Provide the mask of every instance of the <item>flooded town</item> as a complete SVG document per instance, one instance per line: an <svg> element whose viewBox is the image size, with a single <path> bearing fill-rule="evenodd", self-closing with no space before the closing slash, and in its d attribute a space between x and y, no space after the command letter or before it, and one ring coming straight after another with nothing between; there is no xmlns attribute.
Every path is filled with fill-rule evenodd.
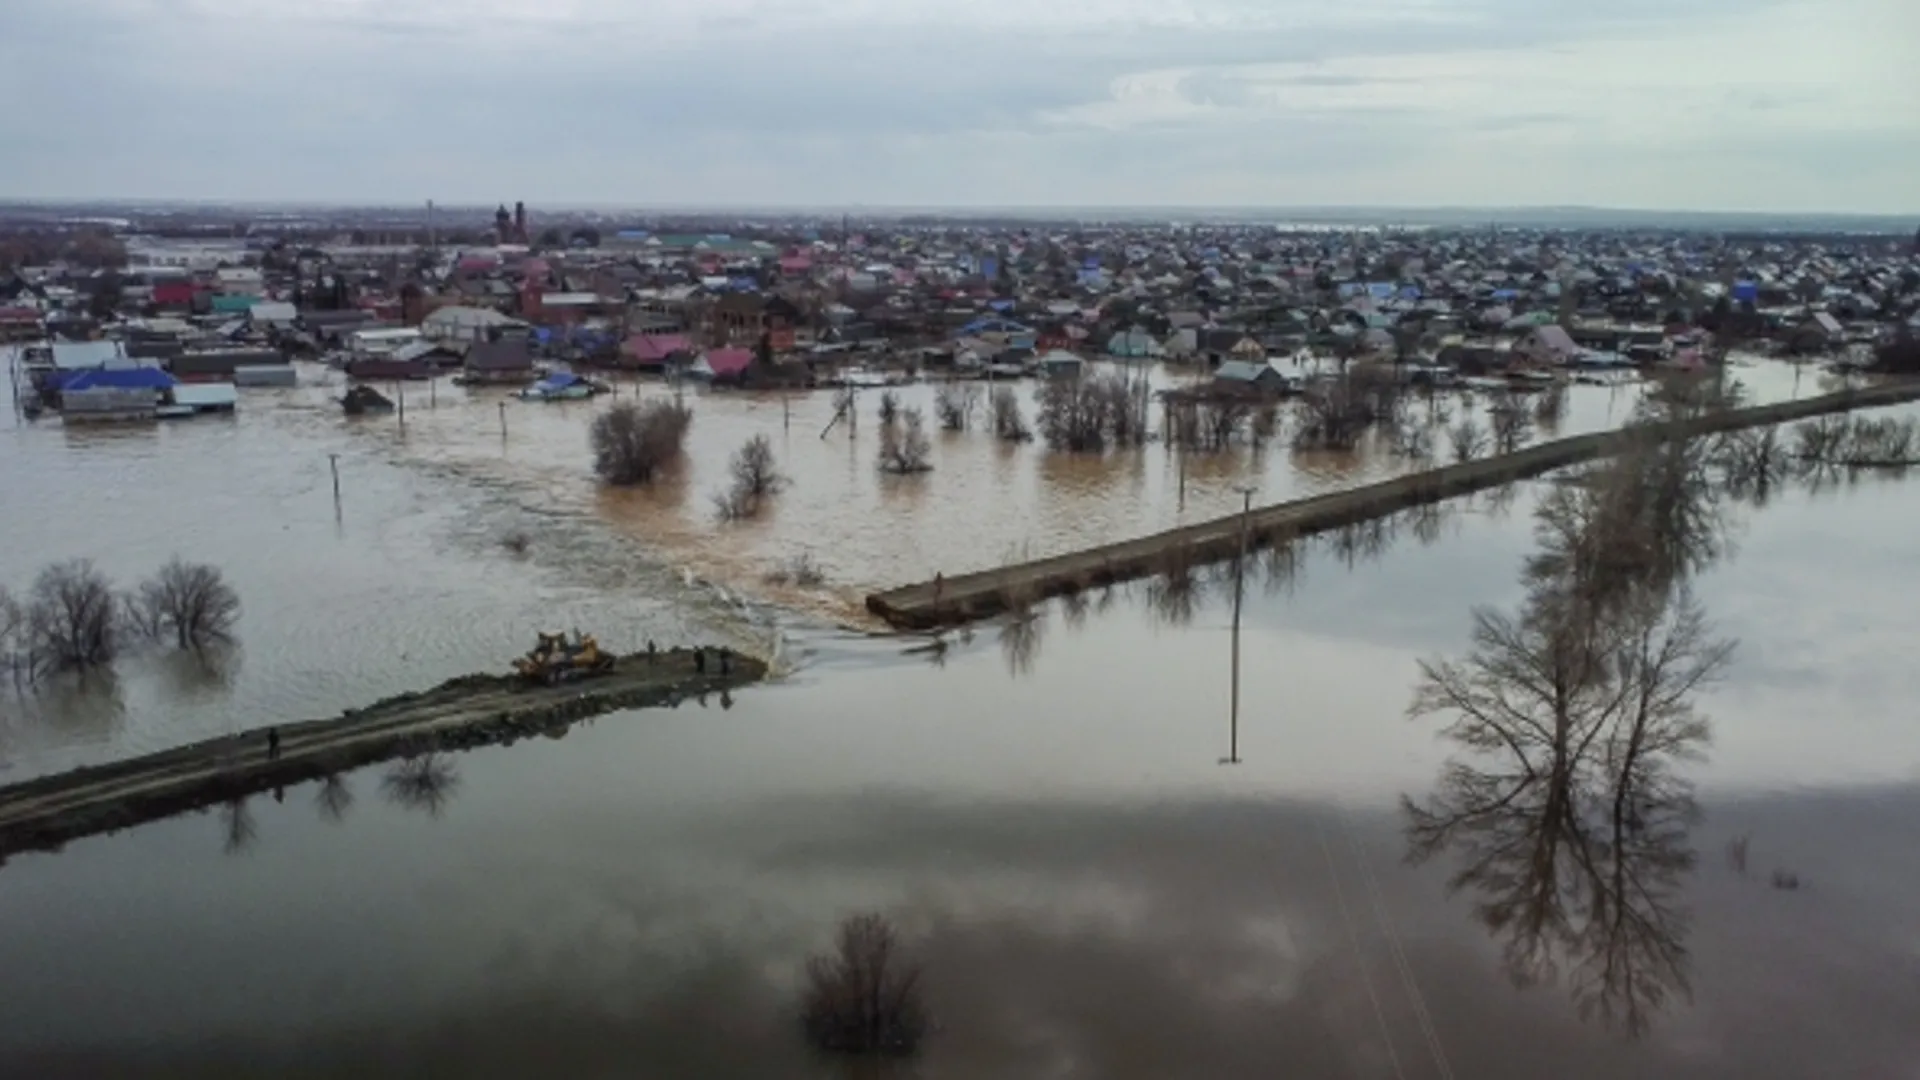
<svg viewBox="0 0 1920 1080"><path fill-rule="evenodd" d="M1920 747L1911 726L1909 518L1920 506L1920 237L1909 231L940 216L593 215L517 202L352 212L13 206L0 215L0 322L9 380L0 592L0 1063L14 1076L1905 1076L1920 1055L1916 969Z"/></svg>

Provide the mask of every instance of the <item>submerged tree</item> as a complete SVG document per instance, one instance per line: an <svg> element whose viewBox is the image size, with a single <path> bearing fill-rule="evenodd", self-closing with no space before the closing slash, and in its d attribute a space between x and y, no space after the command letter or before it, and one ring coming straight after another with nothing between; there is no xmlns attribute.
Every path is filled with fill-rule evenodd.
<svg viewBox="0 0 1920 1080"><path fill-rule="evenodd" d="M1449 444L1456 463L1467 463L1485 454L1488 440L1486 433L1470 414L1462 417L1458 423L1448 430Z"/></svg>
<svg viewBox="0 0 1920 1080"><path fill-rule="evenodd" d="M980 399L980 387L970 383L963 384L950 382L941 386L936 392L934 408L936 416L943 430L958 432L969 430Z"/></svg>
<svg viewBox="0 0 1920 1080"><path fill-rule="evenodd" d="M139 624L152 635L171 635L180 649L200 649L211 643L229 641L242 608L237 594L226 582L218 568L203 564L187 564L176 556L153 579L143 584L131 605Z"/></svg>
<svg viewBox="0 0 1920 1080"><path fill-rule="evenodd" d="M595 417L589 431L596 474L606 483L624 486L650 484L667 468L680 460L692 416L691 410L677 401L652 400L642 403L620 402Z"/></svg>
<svg viewBox="0 0 1920 1080"><path fill-rule="evenodd" d="M0 586L0 664L8 668L17 679L22 673L22 665L27 646L28 619L26 610L4 586Z"/></svg>
<svg viewBox="0 0 1920 1080"><path fill-rule="evenodd" d="M721 518L728 521L758 516L766 499L785 489L789 482L778 470L770 437L763 434L751 437L733 456L730 462L731 486L717 495L715 501Z"/></svg>
<svg viewBox="0 0 1920 1080"><path fill-rule="evenodd" d="M1039 395L1037 422L1038 432L1051 450L1070 452L1100 452L1111 446L1134 446L1144 442L1148 435L1148 387L1144 380L1130 380L1121 374L1048 379Z"/></svg>
<svg viewBox="0 0 1920 1080"><path fill-rule="evenodd" d="M917 407L902 410L900 424L883 427L878 454L878 465L882 472L901 475L931 471L931 444L925 432L923 415Z"/></svg>
<svg viewBox="0 0 1920 1080"><path fill-rule="evenodd" d="M82 670L110 664L117 654L120 636L119 614L112 585L90 560L77 559L47 567L35 581L27 615L29 650L34 663L58 670Z"/></svg>
<svg viewBox="0 0 1920 1080"><path fill-rule="evenodd" d="M1340 378L1316 381L1296 402L1298 423L1295 429L1294 446L1299 449L1351 450L1377 418L1372 398L1362 380L1344 376Z"/></svg>
<svg viewBox="0 0 1920 1080"><path fill-rule="evenodd" d="M1511 394L1505 394L1496 399L1487 409L1494 449L1501 454L1511 454L1520 449L1532 437L1533 417L1521 403Z"/></svg>
<svg viewBox="0 0 1920 1080"><path fill-rule="evenodd" d="M1025 420L1017 393L1012 387L1002 386L994 389L990 397L990 408L993 431L997 438L1009 442L1025 442L1031 440L1033 435Z"/></svg>

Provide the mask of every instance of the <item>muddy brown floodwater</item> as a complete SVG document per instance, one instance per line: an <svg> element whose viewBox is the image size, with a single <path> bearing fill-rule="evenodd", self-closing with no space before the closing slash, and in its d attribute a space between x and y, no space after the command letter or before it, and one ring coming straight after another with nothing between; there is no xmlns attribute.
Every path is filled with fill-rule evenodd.
<svg viewBox="0 0 1920 1080"><path fill-rule="evenodd" d="M1308 546L1284 579L1264 560L1246 583L1238 766L1219 766L1228 746L1229 589L1216 573L1182 596L1147 583L942 640L869 638L747 587L766 565L803 546L831 565L837 588L911 579L946 561L996 561L1007 544L1068 542L1091 524L1173 521L1164 458L1062 463L1031 449L947 448L918 494L873 476L869 420L852 451L797 419L783 456L799 482L767 524L717 531L704 504L732 445L780 416L778 400L696 401L695 464L682 491L601 497L584 478L584 408L512 407L505 455L490 402L409 412L407 434L346 424L316 388L244 399L241 417L115 435L2 426L0 579L19 589L47 559L87 554L129 584L176 552L225 566L246 603L237 655L213 670L165 654L129 657L113 680L0 699L0 781L172 745L282 717L327 714L470 670L498 668L539 626L580 624L617 648L723 637L779 659L784 678L718 702L604 716L550 739L385 766L9 861L0 871L0 1075L40 1077L845 1076L800 1045L792 996L802 962L850 911L887 911L922 958L937 1033L905 1075L929 1077L1909 1077L1919 1053L1920 740L1910 718L1920 673L1905 657L1920 617L1907 597L1920 484L1870 475L1731 507L1730 549L1695 584L1717 631L1740 640L1724 682L1698 695L1713 736L1668 766L1691 787L1692 811L1637 852L1657 861L1662 906L1610 921L1566 898L1604 895L1566 858L1535 912L1562 927L1545 968L1516 983L1511 926L1489 918L1510 882L1454 879L1472 860L1464 846L1410 865L1403 798L1432 799L1460 751L1405 714L1423 658L1464 652L1474 605L1514 606L1543 482ZM1565 832L1522 815L1483 835L1492 842L1559 843ZM1190 474L1188 514L1217 513L1239 479L1224 467L1214 496ZM1595 1007L1597 988L1641 1005L1637 1028ZM1268 462L1267 489L1333 478ZM1030 492L1030 503L956 503L963 492ZM346 497L335 519L326 454L339 452ZM1638 965L1635 980L1593 982L1609 962Z"/></svg>
<svg viewBox="0 0 1920 1080"><path fill-rule="evenodd" d="M622 383L620 397L542 405L508 402L508 438L500 438L500 391L439 390L438 409L420 409L414 387L404 436L391 418L369 426L363 435L403 461L420 462L557 510L592 514L671 562L711 581L831 620L867 624L863 596L878 589L1060 552L1220 516L1240 508L1242 488L1252 487L1256 503L1276 502L1364 483L1421 467L1371 439L1354 452L1294 452L1282 445L1257 454L1244 449L1186 456L1183 498L1181 456L1160 445L1101 456L1051 454L1041 444L1003 445L985 431L987 383L976 383L982 398L969 433L938 431L933 406L937 384L919 383L897 389L900 405L923 410L932 443L932 473L901 478L877 470L879 390L858 392L855 425L833 424L835 401L830 390L782 395L684 390L694 412L685 469L649 491L607 491L587 483L583 447L591 417L620 398L668 393L660 382ZM780 470L794 482L761 519L717 529L712 497L726 486L729 455L758 433L772 438ZM1572 435L1618 426L1632 411L1638 387L1574 386L1564 414L1541 437ZM1755 360L1738 372L1757 402L1819 392L1817 373ZM815 590L766 586L765 573L803 553L825 568L828 585ZM1456 419L1483 406L1484 399L1448 394L1440 409ZM1191 377L1158 367L1142 373L1157 387L1173 386ZM1033 422L1037 383L1017 383L1024 415Z"/></svg>

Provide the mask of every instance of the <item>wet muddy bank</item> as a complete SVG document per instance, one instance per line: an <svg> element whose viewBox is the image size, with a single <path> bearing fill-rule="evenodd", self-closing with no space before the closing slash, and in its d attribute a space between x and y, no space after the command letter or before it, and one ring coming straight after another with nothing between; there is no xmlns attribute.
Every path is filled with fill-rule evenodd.
<svg viewBox="0 0 1920 1080"><path fill-rule="evenodd" d="M532 686L513 676L473 675L458 677L426 691L398 695L330 719L312 720L203 741L163 752L50 776L0 789L0 860L13 853L56 848L71 840L112 831L388 760L510 742L533 735L558 736L578 720L621 710L676 705L686 699L726 693L766 678L766 662L725 648L678 649L622 657L608 674L553 686Z"/></svg>

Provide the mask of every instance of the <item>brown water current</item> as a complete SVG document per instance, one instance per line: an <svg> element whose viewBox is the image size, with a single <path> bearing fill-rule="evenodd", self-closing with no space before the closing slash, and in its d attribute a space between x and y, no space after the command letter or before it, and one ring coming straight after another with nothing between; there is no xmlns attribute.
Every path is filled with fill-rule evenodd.
<svg viewBox="0 0 1920 1080"><path fill-rule="evenodd" d="M727 637L781 657L785 678L722 701L605 716L552 739L377 768L0 864L0 1075L46 1077L840 1077L1912 1077L1920 1011L1920 740L1910 716L1920 674L1904 655L1920 624L1907 592L1920 485L1870 474L1727 506L1726 550L1693 583L1716 632L1739 640L1723 680L1692 697L1712 731L1662 764L1681 801L1614 835L1521 808L1415 864L1404 798L1436 806L1456 762L1498 770L1405 714L1424 658L1465 654L1475 605L1514 610L1546 480L1313 542L1248 568L1237 766L1227 755L1232 573L1196 569L1188 589L1147 581L937 640L866 637L823 621L844 593L1075 542L1104 528L1140 532L1233 507L1248 476L1271 499L1400 467L1386 455L1189 461L1186 511L1162 449L1078 461L936 432L934 473L899 485L873 470L873 421L821 441L826 396L795 397L786 436L778 397L698 396L688 472L656 491L598 493L585 472L585 406L511 405L504 451L495 398L443 389L407 418L348 424L315 387L245 399L235 419L102 435L2 426L0 579L21 590L44 561L86 554L129 585L174 553L223 565L246 603L236 655L213 667L162 651L125 659L110 682L0 698L0 782L288 716L324 714L505 660L538 626L580 624L620 647ZM922 961L936 1032L916 1062L860 1073L810 1057L793 1019L799 967L850 911L889 913ZM733 446L768 430L796 484L766 521L721 529L707 505ZM803 549L830 568L825 599L760 586L764 569ZM1565 433L1625 415L1627 391L1573 394ZM1565 854L1467 877L1478 845ZM1786 395L1791 371L1743 370L1761 398ZM1513 948L1532 939L1554 963L1516 971ZM327 454L339 453L345 498L335 517ZM1489 916L1505 897L1546 931ZM1657 905L1618 889L1617 863Z"/></svg>
<svg viewBox="0 0 1920 1080"><path fill-rule="evenodd" d="M683 468L649 491L608 492L590 484L582 448L592 415L621 399L669 394L663 383L623 383L614 397L556 405L506 402L506 438L501 438L502 392L438 388L436 408L421 409L422 389L412 387L405 435L394 418L369 425L363 435L402 461L423 462L566 512L591 512L673 564L718 582L835 620L865 624L862 596L877 589L1154 531L1235 511L1248 487L1263 504L1351 486L1421 467L1372 437L1353 452L1291 451L1282 440L1260 453L1241 447L1215 454L1181 454L1160 443L1104 455L1058 455L1038 444L1006 445L990 436L985 398L993 386L976 382L982 397L968 432L937 431L933 406L937 383L923 382L896 389L901 408L921 408L932 438L932 473L905 477L882 475L877 468L880 390L858 392L855 423L836 422L832 391L754 394L683 388L695 414ZM729 455L758 433L772 437L780 469L793 483L761 519L717 529L712 497L726 486ZM1543 438L1618 427L1632 411L1638 387L1575 386L1563 417L1539 429ZM1754 360L1737 373L1756 402L1818 392L1816 374ZM802 553L825 568L828 584L816 590L768 586L765 574ZM1483 407L1485 398L1443 394L1438 411L1457 419ZM1138 372L1159 389L1193 378L1163 367ZM1037 385L1016 383L1025 416L1033 422Z"/></svg>

